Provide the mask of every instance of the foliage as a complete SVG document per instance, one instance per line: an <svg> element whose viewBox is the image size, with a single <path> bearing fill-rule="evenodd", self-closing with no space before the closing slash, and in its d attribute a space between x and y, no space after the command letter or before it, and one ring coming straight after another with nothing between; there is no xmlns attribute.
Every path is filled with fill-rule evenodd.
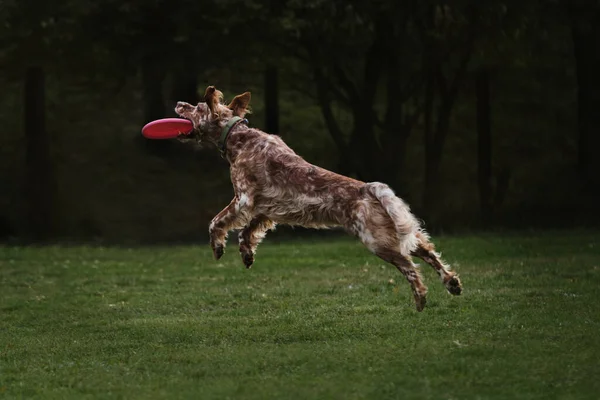
<svg viewBox="0 0 600 400"><path fill-rule="evenodd" d="M326 2L320 1L302 2L288 1L274 27L280 31L281 46L303 61L315 84L315 92L330 134L342 158L341 170L365 180L384 180L399 188L403 187L408 175L403 174L409 138L416 130L424 130L426 155L425 198L436 199L431 190L439 191L438 178L440 165L455 103L468 71L469 62L490 37L505 29L511 31L522 24L506 11L515 4L464 1L436 2ZM334 114L335 106L347 110L353 121L349 129L342 126Z"/></svg>
<svg viewBox="0 0 600 400"><path fill-rule="evenodd" d="M263 127L264 69L277 66L280 79L281 136L305 158L327 168L366 180L385 181L404 197L432 229L481 226L478 204L474 78L482 66L491 72L491 150L492 180L505 176L505 202L494 211L493 223L531 225L534 220L549 224L591 222L588 210L595 209L596 199L574 167L593 148L595 111L586 119L582 110L595 110L595 64L597 48L592 40L581 49L589 65L575 62L572 31L590 38L595 3L554 1L546 2L449 0L444 2L379 0L374 2L309 0L179 1L60 0L49 3L0 1L0 89L4 94L0 102L0 206L0 236L26 234L23 196L26 143L23 136L23 70L31 66L43 67L46 79L48 133L59 186L60 235L85 239L98 236L112 240L176 240L201 236L209 220L231 197L225 167L214 153L189 151L172 142L143 142L138 129L146 120L169 115L176 100L196 101L206 84L216 84L228 97L249 89L253 92L252 126ZM587 121L585 131L592 142L577 137L579 120ZM578 84L580 71L590 71L586 84ZM578 106L588 96L591 100L586 107Z"/></svg>

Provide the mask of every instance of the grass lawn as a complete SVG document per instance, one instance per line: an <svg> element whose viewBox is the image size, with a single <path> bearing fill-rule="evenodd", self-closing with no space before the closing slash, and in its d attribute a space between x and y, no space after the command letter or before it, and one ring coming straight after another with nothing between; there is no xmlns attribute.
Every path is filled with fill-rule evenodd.
<svg viewBox="0 0 600 400"><path fill-rule="evenodd" d="M278 244L267 238L251 271L243 267L233 239L222 261L213 261L208 246L121 248L83 247L0 247L0 398L79 399L83 398L298 399L516 399L597 399L600 395L600 233L558 232L433 238L446 258L461 275L465 291L461 297L447 295L431 267L422 265L429 292L427 309L417 314L409 287L393 266L384 263L352 239L300 240Z"/></svg>

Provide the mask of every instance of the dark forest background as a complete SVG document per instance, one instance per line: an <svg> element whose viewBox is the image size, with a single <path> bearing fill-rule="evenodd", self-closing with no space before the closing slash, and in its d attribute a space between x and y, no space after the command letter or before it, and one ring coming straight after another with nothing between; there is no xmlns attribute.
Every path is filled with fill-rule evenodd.
<svg viewBox="0 0 600 400"><path fill-rule="evenodd" d="M98 0L0 0L0 237L6 240L103 240L111 242L147 242L205 239L208 222L233 197L226 163L214 149L195 150L176 141L152 141L142 138L140 128L149 121L170 116L177 100L197 102L207 85L216 85L228 99L248 89L253 93L251 125L279 135L309 162L364 180L386 182L407 201L432 231L455 231L476 229L599 226L600 118L600 2L595 0L446 1L228 0Z"/></svg>

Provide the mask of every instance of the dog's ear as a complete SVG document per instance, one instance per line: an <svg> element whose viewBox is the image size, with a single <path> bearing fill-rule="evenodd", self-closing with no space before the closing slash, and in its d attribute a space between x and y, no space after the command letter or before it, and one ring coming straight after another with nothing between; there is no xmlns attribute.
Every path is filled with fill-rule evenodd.
<svg viewBox="0 0 600 400"><path fill-rule="evenodd" d="M234 98L228 106L232 110L234 115L239 117L243 117L248 111L248 107L251 97L251 92L246 92L239 95Z"/></svg>
<svg viewBox="0 0 600 400"><path fill-rule="evenodd" d="M219 115L217 111L218 109L217 107L223 97L222 93L213 86L208 86L205 92L204 99L212 115L218 117Z"/></svg>

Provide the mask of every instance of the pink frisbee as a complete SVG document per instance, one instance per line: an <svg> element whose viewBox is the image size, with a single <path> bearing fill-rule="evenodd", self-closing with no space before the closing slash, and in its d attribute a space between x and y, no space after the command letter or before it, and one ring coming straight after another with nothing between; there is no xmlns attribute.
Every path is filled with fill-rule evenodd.
<svg viewBox="0 0 600 400"><path fill-rule="evenodd" d="M153 139L168 139L175 138L181 134L189 134L193 129L192 122L186 119L178 118L164 118L166 119L161 119L150 122L142 128L142 133L146 138Z"/></svg>

